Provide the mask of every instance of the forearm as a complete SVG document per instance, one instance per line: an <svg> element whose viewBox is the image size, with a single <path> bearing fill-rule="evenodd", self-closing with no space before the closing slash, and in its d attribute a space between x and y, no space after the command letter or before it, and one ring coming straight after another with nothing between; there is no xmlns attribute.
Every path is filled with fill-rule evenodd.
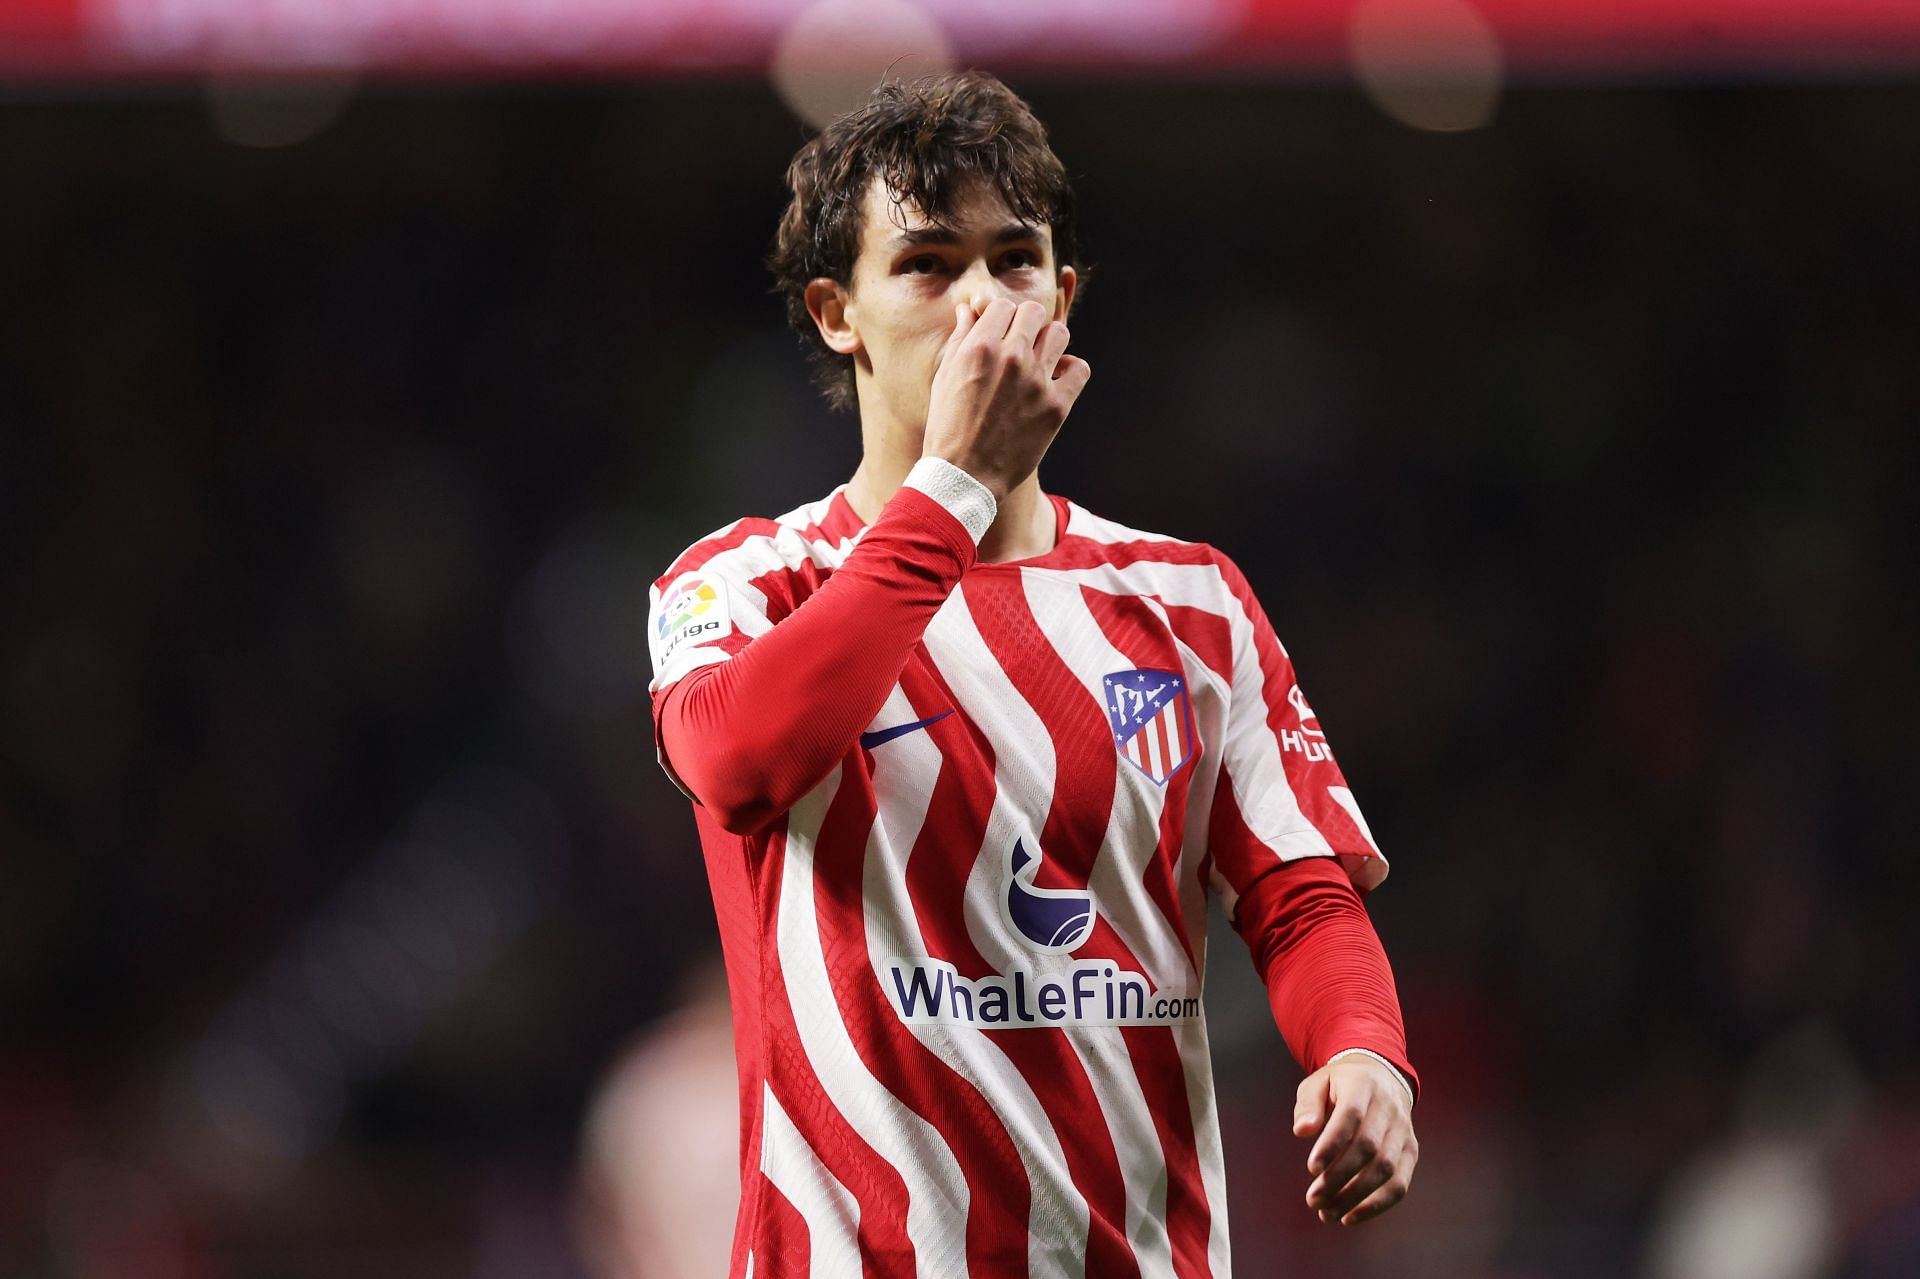
<svg viewBox="0 0 1920 1279"><path fill-rule="evenodd" d="M730 659L692 672L668 689L656 711L661 748L674 775L727 830L748 834L780 815L816 784L853 748L861 732L880 711L926 628L976 557L978 537L992 517L992 498L942 485L940 468L927 468L912 483L934 486L942 501L914 486L900 489L841 566L800 605Z"/></svg>
<svg viewBox="0 0 1920 1279"><path fill-rule="evenodd" d="M1235 921L1266 984L1277 1025L1302 1068L1311 1073L1347 1050L1361 1049L1381 1057L1402 1073L1417 1097L1418 1080L1406 1053L1404 1027L1390 965L1360 898L1335 859L1313 857L1287 863L1259 878L1237 902Z"/></svg>

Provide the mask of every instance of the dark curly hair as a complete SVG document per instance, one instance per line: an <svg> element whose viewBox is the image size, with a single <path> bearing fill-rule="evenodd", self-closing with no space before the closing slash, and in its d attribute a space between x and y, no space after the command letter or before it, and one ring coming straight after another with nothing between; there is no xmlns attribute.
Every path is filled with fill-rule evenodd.
<svg viewBox="0 0 1920 1279"><path fill-rule="evenodd" d="M1084 276L1078 253L1073 194L1063 166L1050 147L1045 130L1028 105L997 78L978 71L880 83L864 105L836 119L801 148L788 167L787 182L792 193L767 260L791 326L799 334L817 382L833 409L854 407L853 359L828 348L807 311L804 295L808 281L824 276L848 286L860 247L864 198L874 176L880 176L895 207L910 201L935 225L945 225L961 189L976 179L991 183L1011 212L1022 221L1051 228L1056 270L1069 265Z"/></svg>

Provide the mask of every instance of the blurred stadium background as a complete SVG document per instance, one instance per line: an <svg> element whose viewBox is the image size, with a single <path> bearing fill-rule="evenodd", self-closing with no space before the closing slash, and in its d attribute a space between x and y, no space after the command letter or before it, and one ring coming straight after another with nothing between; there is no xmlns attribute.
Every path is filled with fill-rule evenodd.
<svg viewBox="0 0 1920 1279"><path fill-rule="evenodd" d="M1239 1275L1892 1279L1920 1274L1920 947L1915 928L1916 428L1920 428L1920 6L1872 0L1076 0L1072 3L524 0L0 0L0 1276L104 1279L717 1275L733 1205L731 1067L713 924L689 810L653 763L646 708L645 587L683 544L735 515L784 511L849 475L856 425L820 407L760 267L804 125L893 70L985 65L1032 99L1078 183L1094 276L1074 331L1096 377L1044 468L1046 484L1115 519L1219 544L1243 564L1292 650L1395 871L1370 904L1395 962L1425 1088L1422 1167L1407 1203L1359 1233L1314 1224L1288 1110L1297 1077L1232 932L1216 936L1210 988Z"/></svg>

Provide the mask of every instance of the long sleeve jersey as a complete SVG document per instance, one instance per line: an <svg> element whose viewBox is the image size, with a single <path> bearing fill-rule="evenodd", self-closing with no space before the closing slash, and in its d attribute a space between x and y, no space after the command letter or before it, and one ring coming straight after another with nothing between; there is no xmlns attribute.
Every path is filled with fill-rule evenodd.
<svg viewBox="0 0 1920 1279"><path fill-rule="evenodd" d="M1124 528L1055 495L1056 546L1022 562L978 562L992 499L949 466L922 462L870 527L839 490L777 519L742 519L693 545L653 586L650 620L656 741L666 771L693 799L730 977L741 1092L742 1204L731 1275L1228 1276L1230 1267L1222 1159L1202 1001L1209 900L1217 897L1249 944L1293 1053L1310 1070L1346 1049L1379 1054L1416 1090L1389 970L1360 900L1388 871L1269 621L1237 567L1215 548Z"/></svg>

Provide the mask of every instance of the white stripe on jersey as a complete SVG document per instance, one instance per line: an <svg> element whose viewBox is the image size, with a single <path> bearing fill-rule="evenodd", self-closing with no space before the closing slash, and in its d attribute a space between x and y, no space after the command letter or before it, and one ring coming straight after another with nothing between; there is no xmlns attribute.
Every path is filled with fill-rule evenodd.
<svg viewBox="0 0 1920 1279"><path fill-rule="evenodd" d="M814 1074L833 1105L866 1143L898 1172L907 1188L906 1233L915 1251L917 1276L935 1279L966 1273L965 1234L969 1190L957 1160L937 1129L888 1091L867 1069L842 1018L822 947L814 888L813 846L842 776L837 764L833 772L790 810L777 909L777 949L799 1037ZM823 1274L859 1273L826 1270Z"/></svg>
<svg viewBox="0 0 1920 1279"><path fill-rule="evenodd" d="M771 1088L763 1084L761 1170L806 1222L809 1237L811 1277L857 1275L862 1271L857 1238L859 1210L856 1200L822 1163L777 1100ZM752 1260L749 1256L747 1275L752 1274Z"/></svg>
<svg viewBox="0 0 1920 1279"><path fill-rule="evenodd" d="M982 1034L955 1034L943 1027L907 1023L906 1030L993 1103L1033 1189L1029 1205L1028 1242L1048 1241L1064 1245L1083 1257L1090 1225L1089 1208L1074 1186L1064 1152L1044 1108L1019 1069L993 1040ZM942 765L942 754L932 733L912 733L887 744L890 794L898 778L900 824L877 821L869 838L863 888L867 917L869 958L878 982L891 958L930 954L905 888L907 867ZM920 715L897 686L887 702L887 723L910 723ZM1033 1268L1033 1275L1067 1274ZM1042 1192L1049 1186L1060 1192L1054 1197ZM887 901L890 918L877 907Z"/></svg>
<svg viewBox="0 0 1920 1279"><path fill-rule="evenodd" d="M775 523L800 533L804 542L812 549L814 560L824 565L836 565L842 562L863 536L868 526L864 526L854 535L833 543L819 538L805 538L804 531L807 527L823 525L832 509L834 496L845 488L844 483L824 497L797 507L775 518Z"/></svg>
<svg viewBox="0 0 1920 1279"><path fill-rule="evenodd" d="M1070 503L1070 517L1066 531L1068 536L1083 536L1097 542L1107 544L1132 541L1175 543L1182 540L1168 535L1140 531L1117 523Z"/></svg>
<svg viewBox="0 0 1920 1279"><path fill-rule="evenodd" d="M1195 1148L1206 1197L1210 1208L1208 1253L1210 1274L1215 1279L1227 1279L1232 1274L1227 1209L1228 1198L1224 1180L1225 1159L1214 1092L1210 1044L1205 1019L1196 1019L1174 1026L1194 1129ZM1203 930L1198 955L1205 961L1205 934Z"/></svg>
<svg viewBox="0 0 1920 1279"><path fill-rule="evenodd" d="M995 749L995 797L981 856L976 857L966 892L966 921L978 951L1000 973L1025 968L1057 976L1069 970L1070 956L1033 953L1009 937L999 906L1005 859L1017 838L1038 849L1039 827L1050 807L1057 773L1050 733L1042 717L1018 691L979 632L964 598L964 580L926 634L927 652ZM1171 1274L1172 1258L1164 1221L1148 1216L1154 1186L1166 1183L1167 1172L1155 1124L1119 1027L1077 1026L1059 1028L1079 1057L1114 1144L1125 1193L1128 1237L1144 1275ZM1124 889L1110 899L1104 882L1096 893L1106 910L1131 899ZM1151 963L1152 951L1134 951L1143 964ZM1094 876L1108 859L1103 852L1094 862ZM1022 747L1016 768L1009 766L1017 744Z"/></svg>

